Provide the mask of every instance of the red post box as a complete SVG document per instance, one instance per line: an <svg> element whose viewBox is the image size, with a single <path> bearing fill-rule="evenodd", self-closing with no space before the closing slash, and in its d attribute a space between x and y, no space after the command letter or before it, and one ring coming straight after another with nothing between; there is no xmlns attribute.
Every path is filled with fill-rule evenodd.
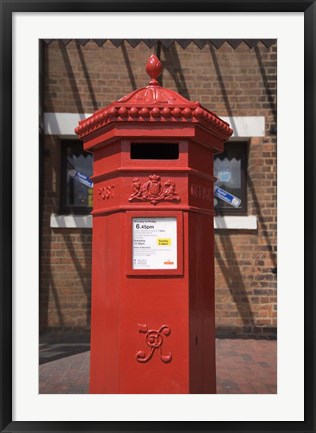
<svg viewBox="0 0 316 433"><path fill-rule="evenodd" d="M213 154L223 150L223 143L232 133L229 125L197 102L191 102L172 90L159 86L157 79L163 66L153 54L145 67L151 79L147 87L138 89L79 123L76 132L83 141L85 150L93 152L93 213L91 358L90 393L216 393L215 358L213 199Z"/></svg>

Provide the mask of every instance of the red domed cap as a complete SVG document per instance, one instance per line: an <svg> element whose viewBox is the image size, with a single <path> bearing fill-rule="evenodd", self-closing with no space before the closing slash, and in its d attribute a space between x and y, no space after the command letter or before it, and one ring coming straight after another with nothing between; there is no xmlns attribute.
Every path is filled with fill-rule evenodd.
<svg viewBox="0 0 316 433"><path fill-rule="evenodd" d="M89 134L114 122L170 122L201 123L207 128L211 130L222 139L226 140L233 132L228 123L224 122L215 114L209 110L201 106L200 102L192 102L173 90L160 86L157 80L162 71L162 64L156 55L152 54L146 64L146 71L151 79L147 86L136 90L98 111L88 118L79 122L78 126L75 130L76 134L81 138Z"/></svg>

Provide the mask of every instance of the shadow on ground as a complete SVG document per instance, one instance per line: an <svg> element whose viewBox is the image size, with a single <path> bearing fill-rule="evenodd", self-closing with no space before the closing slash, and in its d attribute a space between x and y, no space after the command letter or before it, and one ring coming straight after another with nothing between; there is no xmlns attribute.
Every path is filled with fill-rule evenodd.
<svg viewBox="0 0 316 433"><path fill-rule="evenodd" d="M86 352L90 350L90 344L89 335L66 335L59 336L46 334L41 336L39 340L39 365L49 362L81 353Z"/></svg>

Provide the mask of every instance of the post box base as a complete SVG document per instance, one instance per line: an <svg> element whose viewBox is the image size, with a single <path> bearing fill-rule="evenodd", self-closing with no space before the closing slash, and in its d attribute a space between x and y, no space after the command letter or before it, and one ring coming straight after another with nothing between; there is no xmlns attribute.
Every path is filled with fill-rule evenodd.
<svg viewBox="0 0 316 433"><path fill-rule="evenodd" d="M124 258L126 247L126 231L132 230L131 217L128 213L119 213L94 218L94 236L98 236L98 246L106 241L107 248L99 248L94 251L93 260L94 274L92 300L91 363L90 393L119 394L159 394L216 393L215 364L214 295L212 236L212 217L208 214L193 212L173 211L165 214L176 216L181 226L177 241L183 251L179 258L182 275L157 274L129 275L129 269ZM155 221L150 212L141 214ZM160 210L159 217L165 215ZM127 261L131 261L131 256L127 256ZM205 257L210 258L206 265ZM139 214L133 211L132 216Z"/></svg>

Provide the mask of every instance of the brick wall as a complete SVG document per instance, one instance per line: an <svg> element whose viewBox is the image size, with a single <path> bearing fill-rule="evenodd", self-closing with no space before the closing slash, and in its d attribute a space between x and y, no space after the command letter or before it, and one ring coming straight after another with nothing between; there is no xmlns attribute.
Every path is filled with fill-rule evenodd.
<svg viewBox="0 0 316 433"><path fill-rule="evenodd" d="M90 322L91 243L92 237L90 229L50 229L50 213L59 211L60 181L60 142L57 136L45 136L44 145L42 224L41 249L40 278L40 330L55 329L62 331L77 329L83 330L89 328Z"/></svg>
<svg viewBox="0 0 316 433"><path fill-rule="evenodd" d="M173 89L193 101L197 100L220 116L265 116L266 137L253 137L250 142L248 164L248 214L257 216L259 230L217 230L215 236L216 320L218 335L274 335L276 327L276 218L276 136L269 131L276 126L276 44L269 49L261 44L251 49L244 42L234 50L226 43L219 49L209 46L200 49L192 43L184 50L175 43L168 49L162 49L161 58L165 68L162 77L163 85ZM49 224L50 213L59 211L60 144L58 137L46 136L44 145L43 208L40 305L40 325L42 330L53 329L85 329L89 328L91 254L91 231L87 229L50 229ZM127 43L116 49L109 40L101 47L90 41L83 47L73 40L66 47L57 40L45 47L44 54L45 82L44 112L91 113L139 87L144 87L148 81L144 66L152 50L142 43L134 49Z"/></svg>

